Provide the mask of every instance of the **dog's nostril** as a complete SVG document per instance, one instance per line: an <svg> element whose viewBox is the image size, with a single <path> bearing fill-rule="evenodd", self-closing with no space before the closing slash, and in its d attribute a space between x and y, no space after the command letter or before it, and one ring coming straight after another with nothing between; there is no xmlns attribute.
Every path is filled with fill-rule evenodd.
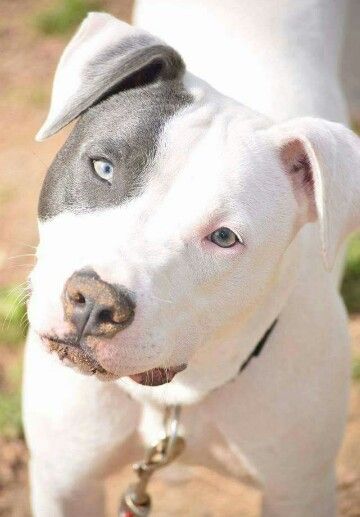
<svg viewBox="0 0 360 517"><path fill-rule="evenodd" d="M71 301L78 304L85 304L86 302L86 300L82 293L78 292L77 292L70 296Z"/></svg>
<svg viewBox="0 0 360 517"><path fill-rule="evenodd" d="M99 321L103 323L114 323L114 316L112 311L107 309L102 309L98 315L98 317Z"/></svg>

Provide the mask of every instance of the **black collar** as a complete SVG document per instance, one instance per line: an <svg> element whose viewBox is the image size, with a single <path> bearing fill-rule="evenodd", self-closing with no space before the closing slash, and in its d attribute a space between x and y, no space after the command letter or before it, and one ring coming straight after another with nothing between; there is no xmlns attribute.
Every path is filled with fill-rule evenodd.
<svg viewBox="0 0 360 517"><path fill-rule="evenodd" d="M239 370L239 374L245 369L253 358L259 356L269 338L276 325L278 321L278 319L276 319L267 330L254 349L250 354L246 360L241 365Z"/></svg>

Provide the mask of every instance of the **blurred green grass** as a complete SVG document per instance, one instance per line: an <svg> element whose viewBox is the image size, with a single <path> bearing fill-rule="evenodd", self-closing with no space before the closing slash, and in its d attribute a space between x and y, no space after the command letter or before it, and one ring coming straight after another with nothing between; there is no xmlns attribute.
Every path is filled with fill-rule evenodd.
<svg viewBox="0 0 360 517"><path fill-rule="evenodd" d="M25 290L20 286L13 286L0 288L0 343L2 352L0 363L0 435L10 438L22 437L21 402L21 380L22 360L21 351L27 328L25 300Z"/></svg>
<svg viewBox="0 0 360 517"><path fill-rule="evenodd" d="M27 326L26 315L26 309L24 299L26 296L25 290L20 286L14 286L10 287L4 287L0 288L0 344L13 345L17 345L22 342L26 333Z"/></svg>
<svg viewBox="0 0 360 517"><path fill-rule="evenodd" d="M355 357L353 361L352 373L352 377L354 381L360 382L360 356L356 357Z"/></svg>
<svg viewBox="0 0 360 517"><path fill-rule="evenodd" d="M78 25L82 21L89 11L95 11L101 9L101 1L97 0L57 0L52 7L44 11L37 13L33 20L34 25L39 32L44 35L59 35L66 34Z"/></svg>
<svg viewBox="0 0 360 517"><path fill-rule="evenodd" d="M23 431L21 413L21 388L22 366L22 354L17 354L9 358L4 362L1 363L0 378L0 435L9 438L18 438L23 435ZM4 345L0 345L4 352Z"/></svg>
<svg viewBox="0 0 360 517"><path fill-rule="evenodd" d="M21 413L21 382L15 391L10 392L6 391L0 392L0 435L7 438L19 438L23 436L23 431Z"/></svg>
<svg viewBox="0 0 360 517"><path fill-rule="evenodd" d="M345 271L341 291L343 297L348 310L351 313L360 313L360 234L355 234L350 240L348 248Z"/></svg>

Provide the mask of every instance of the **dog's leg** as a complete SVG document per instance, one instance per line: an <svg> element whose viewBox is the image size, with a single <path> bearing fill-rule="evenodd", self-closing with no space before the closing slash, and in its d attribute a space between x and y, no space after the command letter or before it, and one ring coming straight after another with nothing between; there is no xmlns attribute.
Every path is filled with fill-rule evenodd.
<svg viewBox="0 0 360 517"><path fill-rule="evenodd" d="M252 361L233 383L214 393L208 402L208 415L213 411L212 420L216 422L233 452L245 456L264 488L264 517L334 517L336 512L335 461L345 423L348 387L349 352L345 314L336 295L319 297L324 303L310 304L305 295L306 285L295 293L294 297L280 315L278 325L260 356Z"/></svg>
<svg viewBox="0 0 360 517"><path fill-rule="evenodd" d="M24 407L25 429L31 456L31 481L33 516L38 517L100 517L104 515L103 500L103 480L111 471L129 461L132 453L126 440L136 428L138 407L121 390L115 383L104 383L96 379L83 376L65 367L41 349L41 345L31 333L27 345L24 387Z"/></svg>
<svg viewBox="0 0 360 517"><path fill-rule="evenodd" d="M341 433L341 424L334 422L335 428L331 428L330 418L328 427L321 418L319 423L314 416L304 415L299 409L299 421L294 423L294 427L282 417L278 416L279 426L260 415L255 418L257 425L252 426L253 415L247 411L237 411L233 405L224 404L233 423L226 421L226 415L220 414L220 424L232 451L241 458L245 457L254 475L260 482L263 488L263 517L335 517L336 509L335 460ZM314 434L310 429L311 422L302 423L302 417L313 419L312 424L319 427ZM339 421L343 422L343 415L339 414ZM255 411L263 411L259 406ZM253 436L249 435L252 427ZM283 431L278 427L284 425ZM230 424L233 428L229 429Z"/></svg>
<svg viewBox="0 0 360 517"><path fill-rule="evenodd" d="M79 480L72 479L74 487L69 488L60 487L58 483L54 485L54 479L52 468L46 469L44 459L40 458L38 462L31 460L30 465L31 487L32 510L35 517L62 517L66 516L73 517L77 516L90 517L104 517L104 493L102 480L99 479L87 480L79 485ZM64 475L69 475L65 471Z"/></svg>

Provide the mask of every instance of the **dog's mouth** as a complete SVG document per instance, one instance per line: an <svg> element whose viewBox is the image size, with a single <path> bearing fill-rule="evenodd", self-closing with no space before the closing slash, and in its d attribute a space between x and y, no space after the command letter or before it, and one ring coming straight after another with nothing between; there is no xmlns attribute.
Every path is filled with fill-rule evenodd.
<svg viewBox="0 0 360 517"><path fill-rule="evenodd" d="M186 369L187 365L182 363L181 365L174 367L170 367L166 368L160 367L156 368L143 372L133 375L129 376L131 379L139 384L146 386L159 386L168 383L170 383L176 374Z"/></svg>
<svg viewBox="0 0 360 517"><path fill-rule="evenodd" d="M95 359L91 355L85 351L77 344L70 340L65 339L61 339L55 336L42 335L41 338L49 352L55 352L59 358L65 365L75 367L82 373L86 375L94 375L102 380L114 380L120 377L108 371ZM146 386L159 386L171 382L176 374L184 370L187 366L185 363L174 367L160 367L151 369L140 373L129 375L130 378L137 383Z"/></svg>

